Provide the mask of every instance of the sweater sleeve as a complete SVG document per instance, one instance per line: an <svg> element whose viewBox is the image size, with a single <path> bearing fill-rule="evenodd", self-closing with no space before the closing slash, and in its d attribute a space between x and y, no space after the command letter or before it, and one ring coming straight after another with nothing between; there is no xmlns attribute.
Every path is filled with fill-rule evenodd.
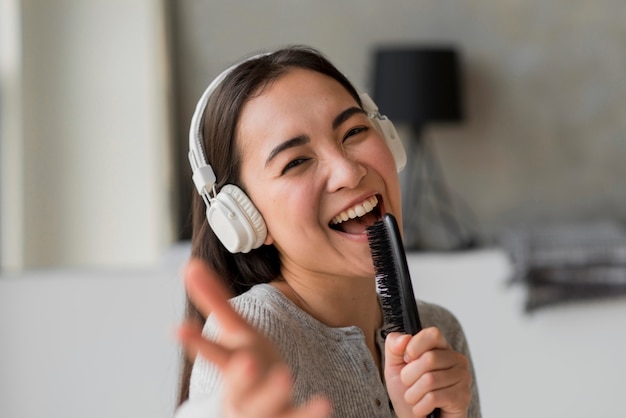
<svg viewBox="0 0 626 418"><path fill-rule="evenodd" d="M471 398L467 418L481 418L481 411L475 371L470 352L468 343L461 325L455 316L448 310L440 306L420 301L418 301L418 308L423 327L428 327L435 326L442 332L448 342L454 350L466 356L470 364L470 370L472 377Z"/></svg>

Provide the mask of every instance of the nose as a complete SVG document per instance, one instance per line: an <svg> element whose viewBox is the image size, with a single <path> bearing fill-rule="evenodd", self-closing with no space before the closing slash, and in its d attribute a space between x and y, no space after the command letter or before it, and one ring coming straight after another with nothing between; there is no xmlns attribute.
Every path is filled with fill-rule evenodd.
<svg viewBox="0 0 626 418"><path fill-rule="evenodd" d="M367 172L367 168L356 159L343 153L339 153L335 157L328 160L328 171L329 173L327 185L329 192L334 192L344 188L354 188L358 186Z"/></svg>

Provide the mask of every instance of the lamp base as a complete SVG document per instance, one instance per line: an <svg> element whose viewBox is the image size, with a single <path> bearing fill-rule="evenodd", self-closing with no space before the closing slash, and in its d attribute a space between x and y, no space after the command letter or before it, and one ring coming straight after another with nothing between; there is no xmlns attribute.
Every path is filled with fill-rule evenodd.
<svg viewBox="0 0 626 418"><path fill-rule="evenodd" d="M406 167L400 174L400 179L402 198L403 224L403 238L405 249L409 251L442 251L465 250L477 247L477 240L460 221L441 171L434 155L429 151L425 140L418 137L419 130L413 129L413 135L403 135L405 147L408 156Z"/></svg>

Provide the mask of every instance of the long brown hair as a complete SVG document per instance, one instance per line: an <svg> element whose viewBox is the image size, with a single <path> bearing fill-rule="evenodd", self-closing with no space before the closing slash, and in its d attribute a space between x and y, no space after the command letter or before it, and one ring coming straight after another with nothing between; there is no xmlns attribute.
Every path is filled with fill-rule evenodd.
<svg viewBox="0 0 626 418"><path fill-rule="evenodd" d="M261 93L263 89L284 74L291 68L304 68L330 76L341 84L361 106L361 101L356 90L345 76L317 50L303 46L292 46L242 62L232 70L214 91L207 103L203 118L202 130L207 161L211 164L217 179L216 186L218 190L225 184L234 184L245 190L240 180L240 156L236 146L236 130L242 107L247 101ZM205 215L205 203L195 192L192 201L192 247L191 256L205 261L221 278L234 295L239 295L256 284L269 282L279 277L281 265L278 252L273 245L264 245L246 254L232 254L223 247L207 223ZM189 397L189 382L193 360L183 357L179 386L178 405ZM185 318L194 319L203 323L206 319L187 298Z"/></svg>

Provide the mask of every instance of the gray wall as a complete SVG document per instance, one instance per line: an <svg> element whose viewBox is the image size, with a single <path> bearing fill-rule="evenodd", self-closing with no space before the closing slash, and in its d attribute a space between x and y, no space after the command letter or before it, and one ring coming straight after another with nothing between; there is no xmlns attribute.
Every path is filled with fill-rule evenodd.
<svg viewBox="0 0 626 418"><path fill-rule="evenodd" d="M310 2L281 0L204 2L180 0L175 5L177 68L181 96L178 109L179 133L184 143L192 108L200 93L219 71L237 59L259 49L269 49L286 44L303 43L319 48L362 89L370 90L371 52L376 45L395 43L452 43L460 48L464 65L467 119L464 124L455 126L432 126L423 131L423 137L433 148L453 192L474 218L484 237L494 237L504 227L521 223L626 217L626 165L622 163L626 158L626 6L618 0L588 2L564 0L545 2L539 0L504 2L495 0L457 1L337 1L325 0Z"/></svg>

